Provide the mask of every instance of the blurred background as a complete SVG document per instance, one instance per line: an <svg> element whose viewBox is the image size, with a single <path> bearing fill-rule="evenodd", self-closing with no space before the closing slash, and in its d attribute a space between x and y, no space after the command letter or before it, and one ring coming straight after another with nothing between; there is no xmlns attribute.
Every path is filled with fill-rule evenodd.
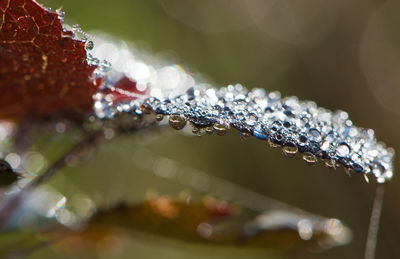
<svg viewBox="0 0 400 259"><path fill-rule="evenodd" d="M201 1L155 0L148 1L132 0L67 0L43 0L39 2L54 9L61 7L66 13L66 24L79 24L85 32L103 32L134 44L148 52L181 65L188 71L217 86L240 83L249 88L260 87L269 91L278 90L285 96L295 95L302 99L312 100L321 106L332 110L341 109L348 112L355 125L374 129L377 138L400 151L400 18L400 2L395 0L328 0L324 1L312 0L299 1L291 0L205 0ZM289 254L265 250L249 251L203 247L179 241L159 240L149 243L132 238L128 243L128 252L117 254L122 258L205 258L246 258L250 257L269 258L362 258L366 240L371 208L376 186L375 182L367 184L360 175L347 176L340 167L337 171L329 171L320 163L309 168L299 159L290 160L282 156L280 151L270 148L262 142L251 138L242 142L235 130L224 137L206 136L199 138L185 135L168 128L118 136L104 143L83 162L60 173L50 181L49 186L66 196L68 200L81 199L79 195L84 195L103 207L111 207L121 202L134 203L142 201L150 189L164 195L176 196L183 191L196 192L180 181L174 181L165 176L165 172L187 168L207 173L316 214L339 219L353 231L353 239L350 244L319 253L304 251ZM400 258L400 206L398 201L400 193L400 180L395 171L393 181L387 183L377 247L377 258ZM47 248L32 254L33 258L54 258L51 249ZM52 138L53 144L47 144L44 153L58 148L61 142ZM395 168L399 168L397 159Z"/></svg>

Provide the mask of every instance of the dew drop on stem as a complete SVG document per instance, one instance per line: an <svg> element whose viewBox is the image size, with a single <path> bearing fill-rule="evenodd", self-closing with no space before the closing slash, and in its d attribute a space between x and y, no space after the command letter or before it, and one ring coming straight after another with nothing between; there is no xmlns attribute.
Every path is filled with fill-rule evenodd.
<svg viewBox="0 0 400 259"><path fill-rule="evenodd" d="M268 140L267 143L268 143L270 147L274 148L278 148L282 146L281 145L273 142L274 141Z"/></svg>
<svg viewBox="0 0 400 259"><path fill-rule="evenodd" d="M86 41L85 45L85 49L87 50L91 50L94 48L94 44L93 41L89 41L91 40L87 41Z"/></svg>
<svg viewBox="0 0 400 259"><path fill-rule="evenodd" d="M302 157L304 161L305 161L307 165L312 165L316 164L318 160L317 159L315 155L311 153L308 152L302 155L304 156Z"/></svg>
<svg viewBox="0 0 400 259"><path fill-rule="evenodd" d="M159 122L163 120L164 116L161 114L157 114L155 118L157 122L158 121Z"/></svg>
<svg viewBox="0 0 400 259"><path fill-rule="evenodd" d="M336 169L338 166L335 160L331 159L329 159L324 162L324 163L327 168L332 169Z"/></svg>
<svg viewBox="0 0 400 259"><path fill-rule="evenodd" d="M229 125L224 124L216 123L213 127L216 134L220 136L223 136L227 134L225 133L227 133L229 129Z"/></svg>
<svg viewBox="0 0 400 259"><path fill-rule="evenodd" d="M210 135L212 135L214 131L213 127L209 126L211 127L207 127L205 130L206 133Z"/></svg>
<svg viewBox="0 0 400 259"><path fill-rule="evenodd" d="M295 144L291 143L289 143L285 145L282 149L282 151L283 155L289 158L294 158L297 153L298 149L298 148Z"/></svg>
<svg viewBox="0 0 400 259"><path fill-rule="evenodd" d="M179 115L170 115L169 120L169 125L173 128L177 130L181 130L182 129L186 126L187 122L185 118L183 116Z"/></svg>

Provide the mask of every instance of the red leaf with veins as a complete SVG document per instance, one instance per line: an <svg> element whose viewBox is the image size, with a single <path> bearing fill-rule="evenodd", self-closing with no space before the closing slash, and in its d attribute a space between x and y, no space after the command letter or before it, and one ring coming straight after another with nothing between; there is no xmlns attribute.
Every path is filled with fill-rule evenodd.
<svg viewBox="0 0 400 259"><path fill-rule="evenodd" d="M137 86L137 82L125 75L122 76L122 77L117 80L114 84L112 89L108 88L107 88L103 90L103 94L111 95L112 97L113 103L115 104L123 102L128 102L136 99L140 96L144 96L149 93L148 92L147 88L143 91L138 90Z"/></svg>
<svg viewBox="0 0 400 259"><path fill-rule="evenodd" d="M92 74L96 67L88 64L86 57L85 42L74 39L71 31L64 30L57 14L46 10L33 0L0 0L0 119L9 119L14 120L28 116L40 118L57 115L81 115L92 110L93 103L92 96L98 89L101 79L94 80Z"/></svg>

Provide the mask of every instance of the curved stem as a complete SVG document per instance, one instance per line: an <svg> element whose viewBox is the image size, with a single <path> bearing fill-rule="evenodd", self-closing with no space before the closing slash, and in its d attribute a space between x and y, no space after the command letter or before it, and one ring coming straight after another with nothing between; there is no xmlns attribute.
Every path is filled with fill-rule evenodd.
<svg viewBox="0 0 400 259"><path fill-rule="evenodd" d="M83 151L97 142L102 136L103 132L100 131L88 134L87 134L55 162L41 175L35 178L16 194L5 201L0 207L0 229L6 224L15 211L19 208L21 204L27 196L39 186L50 179L52 177L66 165L66 158L69 156Z"/></svg>
<svg viewBox="0 0 400 259"><path fill-rule="evenodd" d="M371 215L369 226L367 239L364 257L364 259L374 259L375 257L375 253L379 228L379 224L382 211L383 200L384 194L384 185L380 184L376 187L376 191L372 210Z"/></svg>

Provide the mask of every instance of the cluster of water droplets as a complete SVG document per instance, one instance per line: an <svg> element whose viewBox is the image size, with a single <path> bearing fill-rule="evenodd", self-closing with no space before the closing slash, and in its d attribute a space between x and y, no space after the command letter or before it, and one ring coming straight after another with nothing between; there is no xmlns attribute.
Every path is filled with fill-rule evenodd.
<svg viewBox="0 0 400 259"><path fill-rule="evenodd" d="M206 84L199 84L187 73L181 67L174 65L170 66L150 65L139 56L135 54L125 45L117 45L111 42L99 40L94 49L94 55L113 63L112 72L100 91L95 96L95 114L102 119L112 119L118 115L127 113L136 116L141 116L145 113L154 113L156 122L165 123L164 117L169 116L169 124L175 129L179 130L184 128L188 122L193 125L193 133L198 134L204 132L211 134L225 135L230 128L236 128L242 137L254 136L259 139L267 141L272 147L282 147L283 154L288 157L293 157L299 152L303 153L303 160L308 164L315 164L318 159L322 159L327 167L334 168L340 165L344 166L346 170L375 175L378 182L382 183L391 178L393 174L393 167L394 149L386 147L384 143L378 142L375 138L373 130L354 126L347 113L343 111L332 111L319 107L313 101L299 101L296 96L282 98L279 92L268 92L263 89L253 89L249 91L240 84L232 85L218 89ZM122 94L132 94L132 100L115 102L112 95L104 94L104 89L113 87L112 82L122 74L128 75L144 93L140 94L124 89Z"/></svg>
<svg viewBox="0 0 400 259"><path fill-rule="evenodd" d="M110 63L105 60L101 60L93 56L90 52L94 47L94 43L92 40L93 37L82 30L78 24L70 25L64 23L65 16L65 12L61 9L54 10L60 20L64 30L72 33L72 37L76 40L81 41L85 43L85 48L87 52L87 61L89 65L96 66L97 68L94 74L94 79L98 78L102 78L105 74L111 67ZM52 9L46 7L45 10L52 13Z"/></svg>

